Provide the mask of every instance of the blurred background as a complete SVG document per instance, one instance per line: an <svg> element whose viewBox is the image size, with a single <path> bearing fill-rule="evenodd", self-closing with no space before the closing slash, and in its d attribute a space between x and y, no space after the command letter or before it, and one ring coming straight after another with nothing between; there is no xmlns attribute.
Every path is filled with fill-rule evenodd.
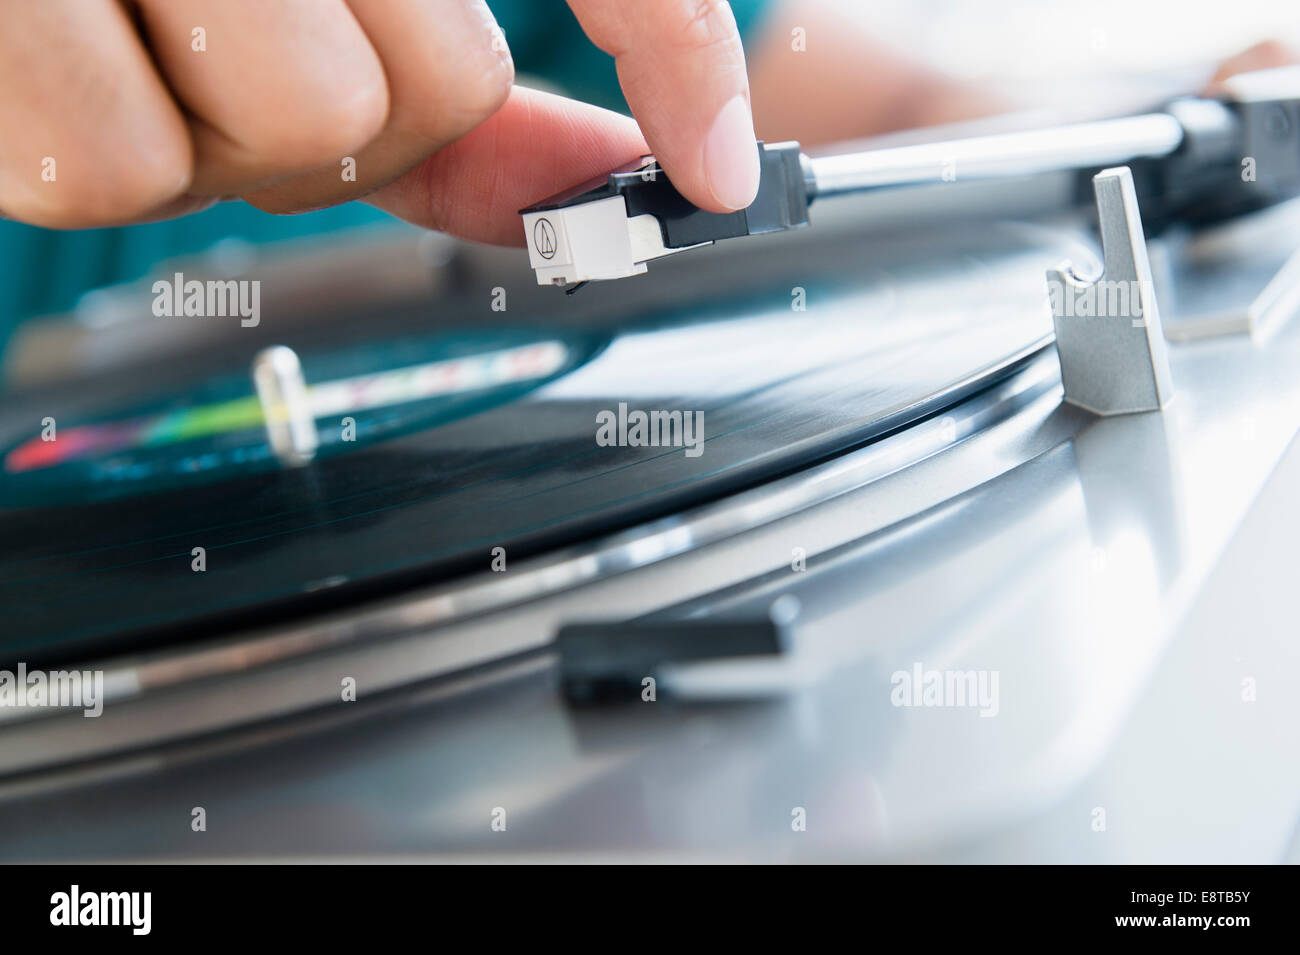
<svg viewBox="0 0 1300 955"><path fill-rule="evenodd" d="M1115 72L1196 69L1268 38L1293 44L1300 40L1300 10L1286 0L1231 3L1219 0L1023 0L873 0L869 4L850 0L823 0L839 14L881 37L896 42L913 56L961 77L1022 83L1027 96L1041 97L1059 81L1061 88L1079 91L1094 82L1106 82Z"/></svg>

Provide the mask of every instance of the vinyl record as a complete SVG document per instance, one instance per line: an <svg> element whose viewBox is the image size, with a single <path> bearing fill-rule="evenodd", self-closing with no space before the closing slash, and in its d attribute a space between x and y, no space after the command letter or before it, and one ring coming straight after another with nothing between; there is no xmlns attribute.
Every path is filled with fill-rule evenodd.
<svg viewBox="0 0 1300 955"><path fill-rule="evenodd" d="M36 421L5 422L12 439L0 451L0 605L6 618L0 656L29 663L104 656L164 641L181 641L435 581L490 572L495 554L509 562L726 495L853 448L945 408L1001 377L1046 343L1050 332L1043 270L1069 257L1087 260L1087 248L1040 230L986 226L968 233L837 247L835 255L862 263L856 273L816 268L817 245L797 245L752 271L742 292L635 313L636 287L617 320L563 332L514 319L510 324L463 323L342 348L286 341L299 350L320 441L318 457L306 468L282 469L270 451L248 372L250 354L187 388L130 402L89 403L95 413L55 411L56 437L48 441Z"/></svg>

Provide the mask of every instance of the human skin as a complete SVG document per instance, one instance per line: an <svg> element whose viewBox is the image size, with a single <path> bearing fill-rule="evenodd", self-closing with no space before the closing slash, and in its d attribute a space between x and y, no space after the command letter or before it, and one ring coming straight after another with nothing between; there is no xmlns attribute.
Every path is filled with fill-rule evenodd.
<svg viewBox="0 0 1300 955"><path fill-rule="evenodd" d="M498 235L497 203L469 210L462 196L488 181L547 190L651 148L687 198L713 212L748 206L757 190L758 168L743 51L730 5L712 0L568 0L591 40L612 55L637 123L550 95L516 89L511 55L484 0L0 0L0 210L5 216L48 227L71 228L116 225L188 211L218 198L239 197L272 212L302 211L366 196L409 175L428 185L426 163L462 177L437 183L427 210L410 215L473 237ZM456 156L439 156L452 143L461 144Z"/></svg>
<svg viewBox="0 0 1300 955"><path fill-rule="evenodd" d="M773 28L755 40L749 72L730 6L720 0L568 0L589 38L613 57L633 118L516 85L508 49L484 0L0 0L0 183L0 215L55 229L112 226L185 214L224 198L241 198L272 213L299 212L361 198L414 223L480 241L520 244L518 209L650 151L689 200L706 209L722 212L749 205L758 183L755 135L815 143L985 115L999 107L994 99L910 62L811 4L797 15L827 52L792 63L786 31ZM1266 44L1225 63L1220 75L1287 62L1290 51Z"/></svg>

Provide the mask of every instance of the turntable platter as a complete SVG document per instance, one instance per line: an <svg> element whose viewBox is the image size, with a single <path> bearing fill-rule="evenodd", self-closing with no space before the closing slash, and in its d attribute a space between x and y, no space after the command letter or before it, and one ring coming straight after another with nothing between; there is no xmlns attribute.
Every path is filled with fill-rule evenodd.
<svg viewBox="0 0 1300 955"><path fill-rule="evenodd" d="M745 292L672 309L637 307L635 286L619 288L629 299L618 320L574 332L473 324L390 338L363 348L297 347L311 391L322 453L305 469L279 469L267 446L246 366L235 365L184 390L126 404L105 401L93 415L55 412L58 439L47 443L29 422L4 428L19 437L0 449L0 605L7 621L0 656L34 665L192 639L224 629L473 573L714 499L827 458L936 413L1010 372L1050 340L1044 271L1065 258L1086 262L1093 253L1069 238L1026 226L987 226L922 238L840 242L834 254L861 263L855 274L814 267L824 249L813 242L786 246L749 276Z"/></svg>

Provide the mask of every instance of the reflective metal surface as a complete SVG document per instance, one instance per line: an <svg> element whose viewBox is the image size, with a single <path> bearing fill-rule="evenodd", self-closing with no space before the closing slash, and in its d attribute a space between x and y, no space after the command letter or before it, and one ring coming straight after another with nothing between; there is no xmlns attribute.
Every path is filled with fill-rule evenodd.
<svg viewBox="0 0 1300 955"><path fill-rule="evenodd" d="M427 639L430 630L564 592L693 551L802 512L922 460L1018 413L1025 405L1039 400L1056 385L1056 369L1044 342L1001 365L1011 379L949 409L945 416L912 426L900 434L796 475L691 511L521 565L505 575L484 575L476 582L444 586L427 593L412 593L373 608L343 613L261 633L244 634L214 647L163 652L139 660L109 661L91 667L105 671L105 703L111 708L88 735L68 714L38 709L0 709L0 725L43 720L57 725L49 732L31 726L31 742L11 738L0 754L0 774L107 753L122 746L143 745L278 714L289 708L332 702L337 688L326 684L304 697L243 700L237 709L197 711L158 722L143 722L117 705L162 691L185 691L193 681L215 676L239 675L276 663L291 663L308 654L414 635ZM384 685L437 676L537 648L549 641L554 632L510 628L493 639L471 642L441 641L434 630L429 663L417 670L405 662L386 674ZM722 586L767 568L742 564L725 567L692 582L694 590ZM935 398L936 408L946 407L989 382L990 370L982 370Z"/></svg>
<svg viewBox="0 0 1300 955"><path fill-rule="evenodd" d="M1183 129L1175 117L1168 114L1151 114L1044 129L1000 134L813 158L811 163L816 195L823 197L878 187L992 178L1010 178L1065 169L1084 169L1121 163L1144 157L1161 157L1173 152L1183 140Z"/></svg>
<svg viewBox="0 0 1300 955"><path fill-rule="evenodd" d="M1071 262L1048 272L1047 279L1053 310L1053 321L1066 401L1100 415L1159 411L1173 395L1162 323L1131 172L1126 166L1100 172L1093 180L1103 249L1103 267L1099 276L1080 274Z"/></svg>
<svg viewBox="0 0 1300 955"><path fill-rule="evenodd" d="M979 399L872 446L884 473L754 529L575 588L438 627L195 682L183 692L146 693L106 708L102 720L48 719L0 728L0 753L12 769L59 754L89 753L87 739L111 749L248 716L301 715L247 730L11 778L0 784L0 858L15 859L390 857L725 859L1021 860L1063 848L1094 861L1276 861L1285 855L1300 809L1300 704L1290 689L1300 673L1294 638L1295 436L1300 425L1300 323L1289 321L1265 344L1239 335L1171 346L1169 361L1180 392L1163 413L1099 419L1062 403L1050 350L1004 386L1002 412L964 423ZM809 611L796 635L801 678L784 696L745 705L638 704L590 713L562 705L547 654L505 655L545 643L560 621L628 616L700 601L725 607L795 592ZM921 667L999 674L996 716L968 707L894 706L893 675ZM497 653L503 662L411 686L411 679ZM187 827L193 805L207 808L210 829L199 836ZM342 702L337 690L345 677L357 680L358 702ZM791 830L793 809L807 810L807 831ZM490 829L494 808L507 811L505 832Z"/></svg>

